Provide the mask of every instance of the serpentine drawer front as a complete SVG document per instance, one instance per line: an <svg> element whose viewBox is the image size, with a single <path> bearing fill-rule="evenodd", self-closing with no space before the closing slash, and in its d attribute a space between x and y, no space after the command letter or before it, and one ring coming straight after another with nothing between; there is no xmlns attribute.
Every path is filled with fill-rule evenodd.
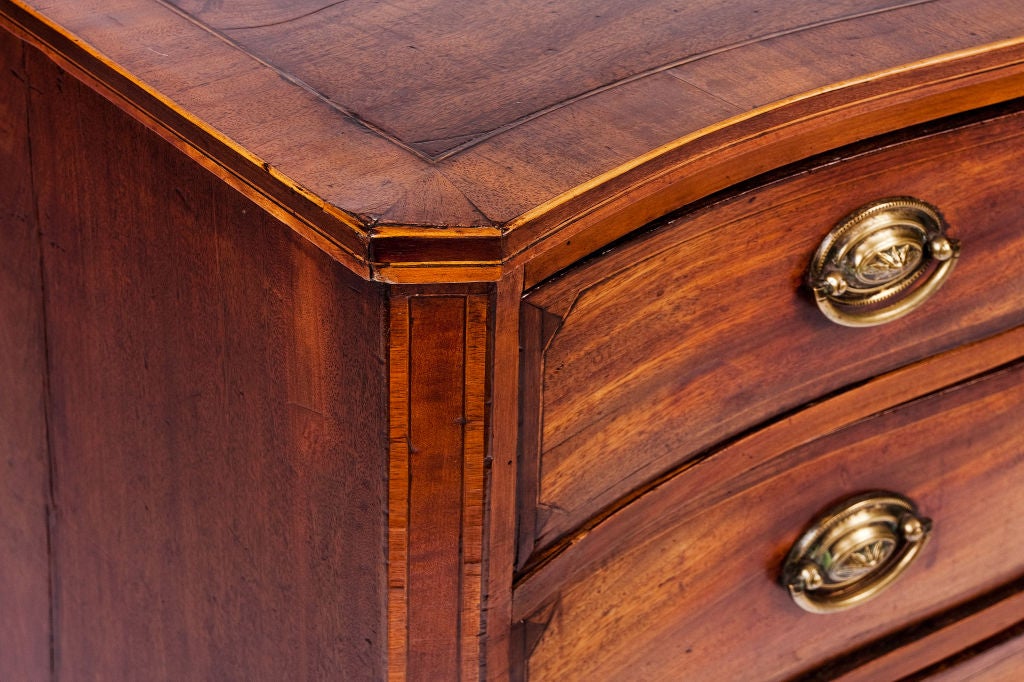
<svg viewBox="0 0 1024 682"><path fill-rule="evenodd" d="M1024 668L1024 427L1024 2L1020 0L243 0L0 0L0 680L662 681L735 682L803 676L873 682L941 671Z"/></svg>
<svg viewBox="0 0 1024 682"><path fill-rule="evenodd" d="M1024 242L1019 205L1024 192L1024 116L1017 114L868 151L836 163L828 162L685 214L529 293L523 307L524 377L540 390L523 398L523 444L525 492L521 500L520 559L525 566L531 555L627 501L638 489L720 441L801 404L867 378L1024 321L1024 267ZM863 330L835 324L818 310L806 280L816 251L834 227L859 208L893 196L897 207L922 201L935 206L962 255L929 264L923 230L919 241L878 242L887 280L908 279L913 289L883 295L876 306L846 307L848 317L893 307L944 277L943 287L905 316ZM876 211L865 221L891 233ZM892 261L916 248L913 264Z"/></svg>
<svg viewBox="0 0 1024 682"><path fill-rule="evenodd" d="M1024 532L1024 431L1021 427L1021 402L1024 398L1024 365L1018 364L843 425L848 401L838 399L818 404L814 421L783 422L728 446L679 473L607 519L521 583L516 592L515 612L527 623L526 668L530 680L641 679L743 679L754 669L759 680L785 679L918 620L988 591L1024 572L1024 556L1006 548ZM906 570L873 598L833 613L809 613L796 604L784 588L783 561L798 538L824 510L850 496L881 489L897 492L914 502L931 524L930 536ZM855 559L834 552L854 582L886 562L891 546L862 542ZM886 399L868 384L851 392L861 405ZM913 383L935 368L909 369L900 381ZM808 431L818 423L837 430L815 439Z"/></svg>

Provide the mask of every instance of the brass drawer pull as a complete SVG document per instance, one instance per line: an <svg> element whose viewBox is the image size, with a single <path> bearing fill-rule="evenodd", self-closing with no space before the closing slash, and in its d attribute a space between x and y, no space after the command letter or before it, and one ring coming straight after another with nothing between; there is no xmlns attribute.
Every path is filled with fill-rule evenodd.
<svg viewBox="0 0 1024 682"><path fill-rule="evenodd" d="M808 275L808 282L820 310L830 320L843 326L862 327L879 325L899 318L914 310L938 290L952 271L959 255L959 243L945 236L945 223L936 208L912 197L895 197L874 202L860 208L838 223L820 245L812 261ZM927 272L927 277L918 283Z"/></svg>
<svg viewBox="0 0 1024 682"><path fill-rule="evenodd" d="M913 502L899 494L876 491L851 498L830 510L815 521L791 549L783 566L782 581L796 604L806 611L817 613L829 613L853 607L877 595L897 578L915 558L926 541L931 529L930 519L920 517Z"/></svg>

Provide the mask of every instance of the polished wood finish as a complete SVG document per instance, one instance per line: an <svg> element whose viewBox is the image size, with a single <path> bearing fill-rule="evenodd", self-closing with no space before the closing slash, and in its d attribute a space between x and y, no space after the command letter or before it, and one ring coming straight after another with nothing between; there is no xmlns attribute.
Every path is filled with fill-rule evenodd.
<svg viewBox="0 0 1024 682"><path fill-rule="evenodd" d="M31 84L32 172L43 243L50 381L50 450L53 462L55 516L52 539L55 676L62 679L311 678L379 679L385 668L386 403L386 355L381 332L387 318L382 288L359 279L32 50L28 50L28 77Z"/></svg>
<svg viewBox="0 0 1024 682"><path fill-rule="evenodd" d="M1024 322L1024 275L1016 264L1024 261L1024 211L1016 197L1024 193L1024 180L1017 171L1024 148L1024 115L1016 114L864 154L828 159L821 167L737 196L669 222L655 231L536 290L526 297L523 328L524 370L539 390L524 391L523 455L536 474L537 492L524 490L522 523L521 562L527 562L532 540L542 549L635 489L719 441L820 396L914 360L989 335L1008 324ZM803 291L802 278L818 244L844 215L874 199L908 194L938 205L950 224L950 234L963 241L964 254L949 283L924 307L904 319L874 329L850 330L826 321ZM983 297L992 302L982 309L975 304Z"/></svg>
<svg viewBox="0 0 1024 682"><path fill-rule="evenodd" d="M1019 359L1024 349L1024 325L975 344L970 344L880 376L852 389L813 403L762 428L741 436L722 447L741 447L750 452L784 452L804 446L826 433L830 433L867 418L891 406L904 404L923 394L932 393L954 384L961 383ZM702 460L694 460L668 474L648 488L639 488L634 495L635 499L664 482L700 464ZM556 554L542 555L540 565L550 562L564 570L574 570L572 562L562 562ZM568 540L572 543L589 535L590 528L584 527L578 536ZM593 521L598 524L607 517L598 515ZM706 456L714 456L720 449L708 452ZM519 577L528 577L528 572Z"/></svg>
<svg viewBox="0 0 1024 682"><path fill-rule="evenodd" d="M1024 443L1018 420L1024 389L1024 364L937 393L858 422L792 450L780 452L739 443L668 480L589 532L516 590L515 614L535 628L526 644L530 679L579 679L633 675L653 679L686 674L712 679L735 680L756 669L759 679L782 679L801 671L809 661L838 652L999 585L1024 572L1024 557L1006 551L1005 538L1020 535L1024 509L1018 491L1024 480L1019 454ZM934 522L934 538L898 582L875 600L848 612L820 616L800 611L777 582L779 568L789 547L820 510L849 495L872 489L896 490L912 498ZM745 642L744 655L727 655L739 640Z"/></svg>
<svg viewBox="0 0 1024 682"><path fill-rule="evenodd" d="M483 595L483 511L485 451L485 392L486 355L490 337L488 296L445 294L411 296L398 294L390 299L390 390L389 605L389 674L394 679L473 679L478 677L482 658L480 617Z"/></svg>
<svg viewBox="0 0 1024 682"><path fill-rule="evenodd" d="M45 344L38 230L33 204L28 125L28 91L23 44L0 32L0 164L5 178L0 184L0 252L4 261L0 271L0 606L0 680L45 679L50 670L49 527L49 467L46 442L45 395Z"/></svg>
<svg viewBox="0 0 1024 682"><path fill-rule="evenodd" d="M299 4L262 0L226 9L217 3L122 0L100 3L69 0L47 3L44 16L32 2L3 0L0 15L41 48L55 52L123 106L151 119L173 140L242 190L271 197L270 208L284 207L290 225L343 262L388 282L497 280L513 265L532 259L525 282L531 284L677 206L814 153L890 130L1017 96L1024 85L1024 10L1012 0L954 0L777 4L761 0L730 7L704 1L673 12L652 1L623 9L576 2L561 5L557 18L533 3L397 3L384 7L368 2ZM754 68L772 77L743 78ZM494 43L496 25L503 25L502 42ZM612 48L598 41L615 34ZM378 88L382 72L393 82Z"/></svg>
<svg viewBox="0 0 1024 682"><path fill-rule="evenodd" d="M140 679L486 679L580 673L596 661L649 647L648 613L677 636L640 664L674 669L702 655L742 668L732 640L698 639L709 622L746 637L748 612L716 608L739 590L721 574L709 611L689 600L692 585L710 578L699 551L740 535L770 546L747 583L781 610L754 610L756 627L792 617L783 594L760 591L801 523L848 484L896 471L960 539L968 535L946 515L986 495L1011 514L1019 415L1022 337L1018 179L1024 82L1024 6L1013 0L894 0L798 2L589 3L259 0L0 0L0 154L14 181L0 184L0 377L15 395L0 394L0 445L16 447L11 477L0 478L0 558L1 596L0 677ZM884 190L943 202L966 251L952 282L934 299L947 315L919 314L886 330L859 332L856 354L797 291L814 240L844 211ZM989 640L1013 609L1019 554L982 566L956 547L947 566L941 536L916 571L928 586L949 578L928 603L919 585L892 616L838 629L857 636L840 646L824 627L770 654L808 674L839 661L908 672ZM621 389L659 369L651 361L612 362L604 380L589 370L609 360L586 344L603 335L617 351L667 352L661 389L640 393L650 412L624 406ZM583 439L565 447L563 472L547 456L547 434L574 421L609 432L608 447L654 445L626 452L637 470ZM684 562L696 561L694 580L646 582L666 564L662 555L617 574L624 561L685 535ZM624 601L637 628L609 622L609 575L640 586ZM988 454L943 465L915 452L931 443L962 452L990 443ZM655 414L674 381L693 433ZM713 537L694 505L711 498L715 509L735 509ZM769 323L738 293L751 286L772 293ZM853 367L826 367L807 351L830 346ZM972 535L980 556L992 556L999 532ZM758 655L777 644L781 630L743 650ZM873 473L846 459L865 444ZM828 484L796 494L815 470ZM902 435L930 428L901 455ZM693 641L696 654L670 655L680 641ZM755 349L764 333L775 358ZM553 475L569 483L552 499ZM775 499L757 495L788 483ZM906 634L931 623L928 637Z"/></svg>
<svg viewBox="0 0 1024 682"><path fill-rule="evenodd" d="M1024 606L1024 577L929 619L915 623L898 632L890 633L860 649L842 656L798 678L798 682L812 682L818 680L832 680L872 682L881 679L903 679L908 677L926 675L927 668L948 666L950 658L958 658L971 650L990 646L992 638L1001 638L1005 632L1019 627ZM959 651L954 657L946 656L949 651Z"/></svg>
<svg viewBox="0 0 1024 682"><path fill-rule="evenodd" d="M962 655L956 656L936 669L925 671L918 679L925 679L937 682L962 682L966 680L982 680L986 682L1013 682L1019 679L1024 662L1024 624L1020 624L993 638L993 642L987 642L976 650L971 650Z"/></svg>
<svg viewBox="0 0 1024 682"><path fill-rule="evenodd" d="M520 301L523 286L521 270L498 283L495 298L495 315L491 388L489 459L485 528L486 538L485 553L486 607L484 624L487 641L485 666L482 677L489 680L506 680L510 669L512 608L511 589L516 553L516 518L517 472L519 463L517 433L519 422L519 340L518 336Z"/></svg>

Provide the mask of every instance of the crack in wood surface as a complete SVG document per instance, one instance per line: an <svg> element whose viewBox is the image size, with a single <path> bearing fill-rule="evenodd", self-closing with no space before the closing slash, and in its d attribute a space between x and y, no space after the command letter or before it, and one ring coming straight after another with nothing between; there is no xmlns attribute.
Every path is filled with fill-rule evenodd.
<svg viewBox="0 0 1024 682"><path fill-rule="evenodd" d="M234 26L216 27L221 31L238 31L264 28L281 25L297 21L317 14L342 4L345 4L349 0L337 0L321 7L289 18L258 24Z"/></svg>
<svg viewBox="0 0 1024 682"><path fill-rule="evenodd" d="M226 33L262 28L294 22L323 12L349 2L340 0L290 18L259 24L224 27L214 26L201 19L202 10L195 14L184 9L171 0L153 0L179 14L236 48L347 117L374 133L428 163L436 164L470 149L487 140L505 133L548 114L586 99L660 73L667 72L686 64L769 40L814 29L921 5L932 4L938 0L911 0L887 6L809 23L786 29L767 33L673 60L629 75L565 98L491 129L431 139L407 141L377 124L364 118L303 80L279 67L240 44ZM443 144L447 141L464 140L441 152L431 154L420 147L425 144ZM714 93L707 93L719 99Z"/></svg>

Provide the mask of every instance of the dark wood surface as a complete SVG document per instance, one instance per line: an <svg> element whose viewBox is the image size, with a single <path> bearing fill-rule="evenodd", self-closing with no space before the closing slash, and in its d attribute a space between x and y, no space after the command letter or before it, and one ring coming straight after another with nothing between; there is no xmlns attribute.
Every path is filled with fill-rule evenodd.
<svg viewBox="0 0 1024 682"><path fill-rule="evenodd" d="M1017 114L847 159L738 196L677 220L528 294L524 316L524 372L536 389L523 391L523 464L536 472L536 491L524 489L521 502L529 507L519 528L543 547L584 524L594 514L715 443L820 396L923 357L1024 322L1024 278L1017 264L1024 261L1023 211L1018 200L1024 189L1018 168L1024 148L1024 115ZM911 195L940 206L964 252L948 284L920 310L903 319L872 329L845 329L826 320L806 294L802 280L815 249L834 224L855 208L882 197ZM527 562L530 537L525 537L520 562Z"/></svg>
<svg viewBox="0 0 1024 682"><path fill-rule="evenodd" d="M50 670L50 612L48 547L49 485L44 404L45 378L45 345L38 229L34 218L27 113L28 82L25 70L23 44L0 32L0 166L4 175L0 185L0 394L0 680L46 680Z"/></svg>
<svg viewBox="0 0 1024 682"><path fill-rule="evenodd" d="M597 527L517 588L514 611L532 629L525 652L530 680L607 679L624 676L652 679L680 676L727 680L741 679L753 669L764 680L787 678L821 660L1017 578L1024 570L1024 556L1007 550L1006 539L1021 534L1024 432L1020 431L1020 407L1024 394L1024 364L1014 366L889 410L785 452L737 444L664 483ZM911 497L934 522L934 535L915 564L886 592L854 610L825 616L800 611L777 581L782 560L803 529L821 510L850 495L874 489L893 490Z"/></svg>
<svg viewBox="0 0 1024 682"><path fill-rule="evenodd" d="M44 246L50 374L50 424L56 512L52 540L55 600L54 645L59 679L380 679L384 672L386 631L386 315L382 288L358 278L37 53L30 49L33 179Z"/></svg>
<svg viewBox="0 0 1024 682"><path fill-rule="evenodd" d="M703 2L677 7L655 1L630 4L570 2L551 9L535 3L307 2L254 1L238 4L149 0L25 2L2 0L0 14L34 43L56 51L109 96L202 157L221 174L293 215L293 227L357 270L367 268L379 279L397 282L498 280L511 264L544 256L528 271L527 283L535 283L586 253L687 202L803 156L893 129L1014 97L1024 92L1024 9L1015 0L952 0L821 3Z"/></svg>

